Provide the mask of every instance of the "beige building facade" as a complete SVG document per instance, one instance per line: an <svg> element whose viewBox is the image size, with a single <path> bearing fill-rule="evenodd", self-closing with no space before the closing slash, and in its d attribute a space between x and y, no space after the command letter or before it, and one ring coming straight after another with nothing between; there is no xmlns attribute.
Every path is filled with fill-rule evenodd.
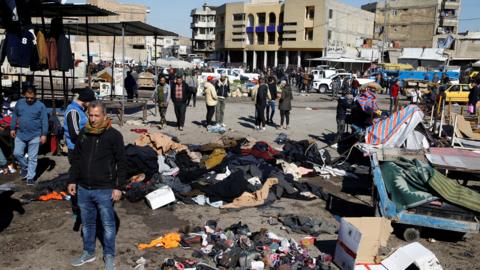
<svg viewBox="0 0 480 270"><path fill-rule="evenodd" d="M461 0L387 0L386 7L383 0L362 6L361 8L375 13L375 27L374 36L376 40L385 41L388 47L401 48L408 48L437 47L438 40L444 39L450 34L457 34L459 21Z"/></svg>
<svg viewBox="0 0 480 270"><path fill-rule="evenodd" d="M358 41L373 37L374 14L360 9L339 3L333 0L288 0L282 1L260 0L246 2L228 3L217 8L216 47L222 61L233 64L241 64L253 68L261 68L281 66L307 66L307 59L325 56L334 43L337 51L342 50L346 52L352 50L356 52ZM345 17L355 14L354 18L345 21Z"/></svg>
<svg viewBox="0 0 480 270"><path fill-rule="evenodd" d="M98 6L102 8L116 13L120 15L101 17L89 17L89 23L111 22L132 21L136 21L147 22L147 15L149 11L147 6L138 4L124 4L114 0L88 0L87 3ZM125 37L126 59L145 63L148 57L151 53L153 45L148 43L146 37ZM89 40L90 53L94 61L103 60L112 61L113 53L113 49L114 37L105 37L91 36ZM87 46L86 41L86 37L82 36L72 37L71 45L76 59L86 59ZM115 37L115 57L118 62L122 57L122 37ZM78 21L82 23L85 22L85 18L79 18ZM75 24L75 21L70 22Z"/></svg>

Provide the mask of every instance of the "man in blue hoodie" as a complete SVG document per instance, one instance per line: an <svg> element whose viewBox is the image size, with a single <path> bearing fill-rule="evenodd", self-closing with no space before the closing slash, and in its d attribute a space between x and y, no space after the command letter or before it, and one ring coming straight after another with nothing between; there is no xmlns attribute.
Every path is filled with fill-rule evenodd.
<svg viewBox="0 0 480 270"><path fill-rule="evenodd" d="M78 138L80 131L84 128L88 121L88 118L85 112L85 110L88 106L90 102L96 100L95 94L92 89L87 88L80 91L79 90L78 97L71 102L65 110L63 127L65 136L65 140L67 145L68 151L68 156L69 162L71 162L74 148Z"/></svg>
<svg viewBox="0 0 480 270"><path fill-rule="evenodd" d="M20 164L21 168L20 176L27 179L27 185L34 185L37 163L38 152L40 144L44 144L47 140L48 128L48 118L45 105L41 102L36 100L36 90L32 86L28 86L23 91L24 98L20 99L16 105L12 115L11 128L11 136L15 139L14 156ZM25 148L28 148L28 160L25 156Z"/></svg>

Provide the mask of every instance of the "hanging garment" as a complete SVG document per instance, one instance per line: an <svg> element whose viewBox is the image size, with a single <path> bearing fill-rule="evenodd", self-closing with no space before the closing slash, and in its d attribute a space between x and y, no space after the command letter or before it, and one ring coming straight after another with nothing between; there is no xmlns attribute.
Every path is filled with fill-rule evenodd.
<svg viewBox="0 0 480 270"><path fill-rule="evenodd" d="M38 31L36 36L37 42L37 46L39 57L39 62L43 69L48 67L48 48L45 36L42 31Z"/></svg>
<svg viewBox="0 0 480 270"><path fill-rule="evenodd" d="M58 70L63 71L68 71L73 68L74 61L71 48L70 41L64 34L61 34L58 39L57 42L57 52Z"/></svg>
<svg viewBox="0 0 480 270"><path fill-rule="evenodd" d="M48 52L47 56L48 60L48 68L51 70L56 70L58 69L57 50L57 45L56 40L52 37L48 39L47 44Z"/></svg>
<svg viewBox="0 0 480 270"><path fill-rule="evenodd" d="M8 61L12 67L17 67L28 68L30 65L34 44L35 39L33 33L27 30L24 30L19 34L11 32L7 32L5 41L4 48Z"/></svg>

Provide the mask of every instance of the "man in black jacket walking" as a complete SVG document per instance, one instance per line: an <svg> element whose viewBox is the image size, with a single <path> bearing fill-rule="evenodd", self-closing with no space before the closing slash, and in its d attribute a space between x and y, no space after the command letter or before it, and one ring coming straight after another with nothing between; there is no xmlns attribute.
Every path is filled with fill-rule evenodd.
<svg viewBox="0 0 480 270"><path fill-rule="evenodd" d="M183 131L185 120L186 110L188 98L189 94L190 94L188 85L184 82L182 76L177 76L175 82L171 84L170 89L171 93L171 97L174 107L174 109L177 121L177 128L181 131Z"/></svg>
<svg viewBox="0 0 480 270"><path fill-rule="evenodd" d="M104 259L106 270L115 270L115 245L116 227L113 203L121 198L121 187L125 184L126 176L126 161L123 138L120 132L111 127L111 120L107 118L106 107L97 100L89 104L88 113L89 122L80 133L73 152L68 190L71 195L77 195L81 214L84 247L82 255L72 262L72 266L79 266L95 260L97 212L100 217L103 229Z"/></svg>

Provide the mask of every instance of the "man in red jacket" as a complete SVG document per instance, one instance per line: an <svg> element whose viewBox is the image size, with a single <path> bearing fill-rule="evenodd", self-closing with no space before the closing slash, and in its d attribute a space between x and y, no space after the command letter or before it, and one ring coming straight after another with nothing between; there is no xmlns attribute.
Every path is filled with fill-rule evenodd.
<svg viewBox="0 0 480 270"><path fill-rule="evenodd" d="M400 89L399 83L398 78L397 81L396 79L391 87L390 94L390 114L391 114L398 111L398 97Z"/></svg>

